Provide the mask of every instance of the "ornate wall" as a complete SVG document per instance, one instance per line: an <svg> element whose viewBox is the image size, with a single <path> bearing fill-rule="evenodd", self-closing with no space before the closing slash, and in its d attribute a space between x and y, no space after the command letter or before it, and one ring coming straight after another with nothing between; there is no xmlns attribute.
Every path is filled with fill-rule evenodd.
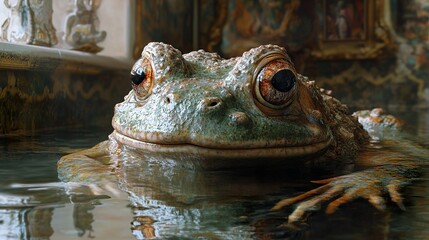
<svg viewBox="0 0 429 240"><path fill-rule="evenodd" d="M105 0L77 0L57 1L19 0L15 1L4 0L0 4L0 135L44 128L84 125L110 125L114 104L122 100L129 89L129 70L132 66L130 37L133 29L128 28L134 15L130 15L132 0L123 1ZM118 59L94 55L95 53L116 57Z"/></svg>
<svg viewBox="0 0 429 240"><path fill-rule="evenodd" d="M221 53L225 57L235 56L252 47L269 43L279 44L287 48L299 71L317 80L319 85L333 90L335 96L353 107L364 108L379 106L388 107L402 107L408 105L429 107L429 3L425 0L326 0L314 1L288 0L284 1L274 0L209 0L199 1L197 6L190 4L180 4L185 0L167 1L154 1L144 0L136 3L143 19L137 15L137 36L146 36L138 41L134 52L139 53L144 44L153 40L167 42L186 52L191 49L200 48ZM184 11L188 17L183 31L177 31L177 25L171 24L175 19L180 17ZM171 14L170 8L155 7L160 4L180 5L183 7ZM340 21L348 26L340 31ZM156 37L146 32L157 32ZM162 33L175 32L174 36ZM166 17L155 19L159 14Z"/></svg>
<svg viewBox="0 0 429 240"><path fill-rule="evenodd" d="M127 92L118 90L117 78L105 74L88 76L84 75L68 73L54 73L46 71L37 72L24 70L20 71L0 70L0 133L10 133L15 131L32 130L64 126L89 125L99 124L105 126L110 123L109 119L113 116L113 105L121 100L121 95Z"/></svg>
<svg viewBox="0 0 429 240"><path fill-rule="evenodd" d="M342 61L311 61L306 65L304 72L318 80L319 85L335 90L334 95L351 105L361 108L370 106L401 107L408 105L416 105L420 107L429 107L429 2L420 0L399 0L390 2L391 24L390 38L392 42L387 53L374 59Z"/></svg>
<svg viewBox="0 0 429 240"><path fill-rule="evenodd" d="M0 135L8 133L18 133L24 131L58 127L84 125L99 125L108 126L113 115L113 107L115 103L120 102L129 89L129 73L130 63L98 56L88 56L80 53L51 51L37 47L12 45L7 43L0 43Z"/></svg>
<svg viewBox="0 0 429 240"><path fill-rule="evenodd" d="M268 43L278 44L286 47L300 72L315 79L321 87L333 90L335 96L352 107L365 108L380 106L386 107L429 106L429 3L425 0L284 0L204 0L198 1L176 0L162 1L143 0L135 2L136 8L134 57L138 57L144 45L150 41L162 41L172 44L185 52L200 48L218 52L227 57L238 55L249 48ZM63 59L59 48L52 51L60 55L53 58L41 52L39 58L32 58L30 53L20 54L13 52L14 44L0 43L2 55L0 62L0 132L7 133L13 131L85 123L109 123L113 105L129 90L128 73L132 61L122 64L122 69L114 68L115 64L100 66L83 61L77 64L79 58L86 59L88 55L72 55L71 60ZM2 15L2 37L10 37L14 31L9 27L14 17ZM341 32L337 23L341 20L350 25ZM38 1L21 0L20 3L31 4ZM105 43L111 35L107 30L107 38L99 44ZM97 11L102 15L106 13L101 7ZM106 29L102 24L99 29L101 34ZM113 59L98 59L110 63ZM54 11L60 9L55 1ZM67 1L70 5L81 1ZM103 1L102 6L107 6L109 1ZM133 19L133 14L122 18ZM62 36L56 39L61 42Z"/></svg>
<svg viewBox="0 0 429 240"><path fill-rule="evenodd" d="M46 46L62 49L75 49L88 52L100 52L97 54L116 57L130 57L132 54L132 45L134 33L133 25L134 11L134 0L63 0L59 1L45 0L5 0L0 2L0 41L5 42L19 43Z"/></svg>

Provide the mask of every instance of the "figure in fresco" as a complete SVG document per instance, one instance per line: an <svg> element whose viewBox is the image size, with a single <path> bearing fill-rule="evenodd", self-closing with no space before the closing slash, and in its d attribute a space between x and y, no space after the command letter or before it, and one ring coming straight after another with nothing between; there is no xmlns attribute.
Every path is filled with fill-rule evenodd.
<svg viewBox="0 0 429 240"><path fill-rule="evenodd" d="M103 48L99 47L96 43L102 42L106 37L107 33L104 31L99 31L99 19L96 13L97 10L100 6L102 0L75 0L75 11L67 17L66 24L66 33L65 38L66 42L76 50L87 52L94 53L100 52Z"/></svg>
<svg viewBox="0 0 429 240"><path fill-rule="evenodd" d="M398 40L401 45L401 49L408 48L408 54L402 54L398 55L402 63L415 71L423 71L429 68L429 3L424 1L416 1L409 3L405 1L403 11L407 13L403 23L399 32L400 34L400 39Z"/></svg>
<svg viewBox="0 0 429 240"><path fill-rule="evenodd" d="M325 38L328 40L361 40L365 38L365 14L364 9L365 1L359 0L340 0L338 1L326 1L325 6Z"/></svg>
<svg viewBox="0 0 429 240"><path fill-rule="evenodd" d="M318 81L326 88L342 90L335 93L344 101L357 107L362 107L375 104L385 106L410 106L416 104L422 104L422 106L428 106L427 102L429 89L427 77L429 73L429 2L425 0L399 0L390 2L390 12L391 22L385 17L376 22L374 35L381 48L377 47L366 55L368 60L350 62L344 61L325 65L326 70L321 70L320 65L310 66L307 70L312 68L318 70L308 73L317 76ZM332 40L333 47L339 39L336 32L335 19L335 12L336 0L324 1L325 13L321 18L325 17L324 22L326 26L323 41L328 42ZM341 49L337 51L331 48L336 54L328 57L319 51L315 56L327 59L331 57L348 58L354 60L365 55L365 48L360 48L358 52L348 55L342 53ZM369 1L363 1L358 5L359 1L349 1L354 3L354 19L368 19L366 11L361 9L371 9ZM350 40L368 40L369 35L364 32L370 30L368 24L363 25L368 26L352 31L352 38L345 39L344 43ZM375 10L376 15L388 14L385 9L379 9L376 5ZM379 54L375 53L381 49L385 57L378 58ZM361 26L365 21L356 21L356 26ZM375 63L370 61L370 59L376 59ZM349 90L348 86L355 86Z"/></svg>
<svg viewBox="0 0 429 240"><path fill-rule="evenodd" d="M236 0L228 2L228 11L229 19L223 27L223 37L221 43L221 49L225 56L236 56L240 54L244 51L262 44L269 44L267 43L278 44L287 43L290 50L295 50L299 49L304 45L311 40L311 36L313 33L314 5L311 0L306 5L297 0L280 1L254 0L248 1Z"/></svg>
<svg viewBox="0 0 429 240"><path fill-rule="evenodd" d="M349 28L350 22L350 17L348 14L347 8L344 6L340 6L339 11L337 18L336 23L337 26L339 39L345 39L349 37L350 37L350 26Z"/></svg>
<svg viewBox="0 0 429 240"><path fill-rule="evenodd" d="M11 10L9 16L2 25L2 39L9 42L16 43L21 43L46 46L52 46L58 43L57 42L56 31L52 24L52 0L16 0L18 1L10 0L4 0L5 6Z"/></svg>

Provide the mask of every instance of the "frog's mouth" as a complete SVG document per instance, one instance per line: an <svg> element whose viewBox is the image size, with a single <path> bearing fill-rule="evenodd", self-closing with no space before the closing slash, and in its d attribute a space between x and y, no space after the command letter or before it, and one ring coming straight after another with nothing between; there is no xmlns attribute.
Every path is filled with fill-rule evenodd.
<svg viewBox="0 0 429 240"><path fill-rule="evenodd" d="M132 134L125 135L117 130L113 130L112 136L115 140L124 145L136 149L159 153L176 154L184 154L197 155L202 157L215 158L281 158L283 159L310 156L324 151L332 143L332 137L331 133L326 135L325 139L320 140L309 143L297 145L293 145L286 142L271 143L270 146L259 144L244 143L238 144L227 144L209 145L190 143L177 143L166 141L166 144L161 144L155 141L152 142L128 136Z"/></svg>

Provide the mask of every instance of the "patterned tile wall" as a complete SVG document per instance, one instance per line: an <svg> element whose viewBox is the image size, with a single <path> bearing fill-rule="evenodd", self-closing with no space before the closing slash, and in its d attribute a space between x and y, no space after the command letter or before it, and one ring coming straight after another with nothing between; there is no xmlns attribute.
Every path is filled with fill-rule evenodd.
<svg viewBox="0 0 429 240"><path fill-rule="evenodd" d="M105 126L110 124L110 120L113 115L113 107L115 103L120 102L129 89L128 81L124 81L124 78L128 80L128 74L119 72L94 75L79 74L61 71L39 71L17 70L0 70L0 134L36 130L44 128L84 125L100 125Z"/></svg>

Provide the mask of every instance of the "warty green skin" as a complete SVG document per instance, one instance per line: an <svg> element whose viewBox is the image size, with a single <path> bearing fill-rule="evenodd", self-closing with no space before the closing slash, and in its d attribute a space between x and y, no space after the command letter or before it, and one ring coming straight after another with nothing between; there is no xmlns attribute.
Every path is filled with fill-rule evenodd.
<svg viewBox="0 0 429 240"><path fill-rule="evenodd" d="M125 97L125 101L116 105L112 124L115 130L112 136L121 143L136 148L147 148L148 143L160 145L164 148L173 148L177 151L186 152L191 148L192 153L198 152L204 162L205 151L215 149L216 153L208 154L228 157L230 150L239 150L241 155L231 154L231 158L240 158L252 157L257 149L260 157L293 158L309 156L328 151L328 155L355 154L359 147L368 137L355 118L348 116L345 107L331 110L329 104L319 102L325 97L313 83L297 73L297 91L294 101L288 106L276 111L275 116L271 116L259 108L255 95L255 79L261 67L274 58L281 58L291 63L285 49L272 45L268 45L253 49L245 53L240 57L226 60L221 58L216 54L199 51L182 55L179 51L168 45L160 43L151 43L143 50L142 57L150 60L154 74L154 83L151 93L142 100L132 91ZM339 151L334 149L337 141L344 141L344 137L348 138L349 144L341 146L348 151ZM345 136L336 133L336 126L341 124L349 130ZM179 149L181 145L186 148Z"/></svg>
<svg viewBox="0 0 429 240"><path fill-rule="evenodd" d="M361 159L358 154L369 141L370 137L356 117L349 114L346 106L317 87L314 82L296 72L284 48L273 45L267 45L252 49L239 57L226 60L213 53L208 53L201 50L182 55L181 52L169 45L161 43L149 43L142 52L142 59L149 60L153 73L153 84L149 94L140 98L133 89L122 102L116 105L112 125L114 129L108 140L90 149L65 156L58 163L59 176L62 180L86 183L100 182L104 178L115 182L114 172L118 170L117 164L127 159L116 159L127 151L136 151L142 154L153 154L179 162L184 162L183 166L194 168L213 169L230 168L284 166L306 163L322 165L335 165L341 161L376 162L376 166L367 170L324 181L323 188L297 197L291 201L286 200L279 203L275 210L297 201L303 201L291 215L290 221L298 220L321 203L344 193L346 197L328 208L335 210L339 205L359 197L366 198L379 209L383 202L373 200L388 192L394 201L401 205L401 199L396 191L414 176L416 164L405 156L396 155L392 158L378 155L374 152ZM255 79L262 67L274 59L282 59L290 65L290 69L297 75L296 91L290 104L278 109L272 109L263 105L257 98ZM100 158L105 160L107 156L111 161L103 162ZM310 200L304 201L309 196Z"/></svg>
<svg viewBox="0 0 429 240"><path fill-rule="evenodd" d="M188 167L194 168L213 169L250 167L289 166L308 162L326 165L342 161L352 161L363 144L368 143L369 135L358 122L356 117L349 115L347 107L334 98L326 94L317 87L314 82L296 72L285 49L274 45L265 45L250 50L239 57L223 60L219 55L200 50L185 54L169 45L161 43L149 43L142 52L142 59L149 60L153 75L153 84L148 96L138 96L135 90L131 90L122 103L116 105L112 124L114 131L107 142L86 151L84 155L96 156L107 154L112 156L128 149L150 154L164 154ZM270 62L277 59L281 59L287 62L290 68L296 75L296 91L290 104L279 109L273 109L263 106L256 96L256 78L260 70ZM76 154L64 157L60 162L61 167L67 158L75 158ZM72 174L80 170L71 169L60 172ZM75 165L68 163L69 168L79 168L79 164ZM88 166L84 160L83 165Z"/></svg>

